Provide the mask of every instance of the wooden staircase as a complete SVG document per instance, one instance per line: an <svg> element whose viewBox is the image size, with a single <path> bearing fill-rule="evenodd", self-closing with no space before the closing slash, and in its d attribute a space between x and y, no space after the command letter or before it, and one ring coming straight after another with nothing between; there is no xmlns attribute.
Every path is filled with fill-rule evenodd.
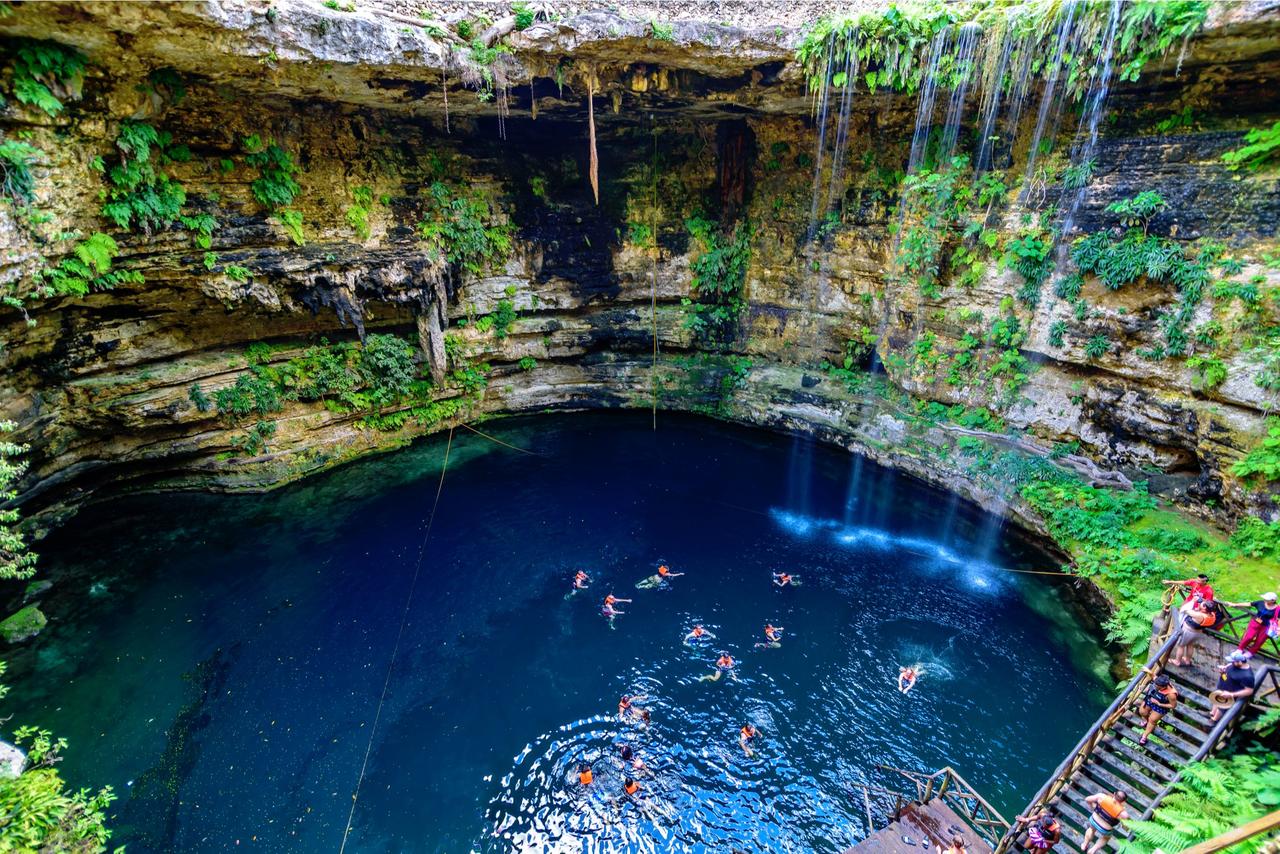
<svg viewBox="0 0 1280 854"><path fill-rule="evenodd" d="M1261 660L1262 668L1254 667L1257 688L1253 697L1239 700L1214 723L1210 721L1210 692L1215 688L1218 674L1215 669L1199 667L1165 667L1176 641L1177 613L1171 610L1175 591L1170 590L1153 640L1154 651L1145 666L1089 730L1023 812L1029 816L1042 806L1054 809L1062 828L1062 840L1054 851L1083 853L1082 844L1091 811L1084 798L1100 792L1125 791L1130 817L1148 819L1176 783L1185 765L1205 759L1223 740L1250 702L1274 702L1280 694L1276 662ZM1145 746L1138 745L1145 723L1140 707L1147 688L1160 672L1169 676L1179 691L1178 707L1163 717ZM1025 837L1025 826L1017 821L993 849L996 854L1014 850ZM1226 644L1236 644L1242 615L1237 615L1222 631L1209 633Z"/></svg>

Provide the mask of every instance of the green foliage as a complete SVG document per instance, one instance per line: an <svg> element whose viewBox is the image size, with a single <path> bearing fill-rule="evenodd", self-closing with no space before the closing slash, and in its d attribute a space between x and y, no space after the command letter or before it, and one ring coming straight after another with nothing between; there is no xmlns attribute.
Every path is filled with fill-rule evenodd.
<svg viewBox="0 0 1280 854"><path fill-rule="evenodd" d="M267 444L277 431L277 425L273 422L259 420L239 436L231 438L230 444L237 452L251 457L261 455L267 448Z"/></svg>
<svg viewBox="0 0 1280 854"><path fill-rule="evenodd" d="M471 20L467 19L463 19L458 21L455 26L455 30L458 36L465 40L471 40L473 33L473 24Z"/></svg>
<svg viewBox="0 0 1280 854"><path fill-rule="evenodd" d="M265 208L276 211L291 204L302 189L293 177L299 170L288 151L269 141L265 145L256 134L244 138L243 145L246 152L245 163L259 170L259 177L251 182L251 190L256 200Z"/></svg>
<svg viewBox="0 0 1280 854"><path fill-rule="evenodd" d="M508 299L498 300L494 313L479 318L475 324L476 329L482 332L493 331L496 338L501 339L507 337L510 327L518 317L512 301Z"/></svg>
<svg viewBox="0 0 1280 854"><path fill-rule="evenodd" d="M512 5L511 10L515 18L515 29L518 31L523 31L533 24L535 19L535 12L527 3L521 2L517 2Z"/></svg>
<svg viewBox="0 0 1280 854"><path fill-rule="evenodd" d="M64 258L55 266L42 268L33 275L37 294L44 297L61 296L84 296L91 292L110 290L121 284L139 284L143 282L143 274L130 270L114 270L112 265L119 252L118 243L105 233L96 233L78 242L73 248L71 255Z"/></svg>
<svg viewBox="0 0 1280 854"><path fill-rule="evenodd" d="M530 371L537 367L537 362L535 358L527 356L521 358L517 363L519 368L524 371Z"/></svg>
<svg viewBox="0 0 1280 854"><path fill-rule="evenodd" d="M812 91L818 90L830 76L834 85L843 85L839 70L853 53L868 90L874 94L879 87L913 93L920 87L931 64L928 49L933 37L945 27L962 25L971 21L982 25L989 38L1018 38L1031 58L1030 73L1036 77L1056 76L1070 98L1078 101L1085 93L1101 58L1108 7L1104 4L1088 4L1077 24L1086 35L1080 42L1082 49L1064 56L1061 70L1041 59L1053 53L1061 7L1058 3L973 4L968 6L902 0L836 19L821 19L807 31L795 54ZM1115 46L1115 59L1121 80L1136 80L1140 70L1197 31L1206 19L1209 3L1204 0L1133 0L1122 5ZM977 69L966 65L954 44L941 56L932 60L939 86L950 89L967 72L983 75L983 86L1008 90L1017 84L1017 75L995 76L996 63Z"/></svg>
<svg viewBox="0 0 1280 854"><path fill-rule="evenodd" d="M198 383L192 385L189 389L189 398L196 407L199 412L203 413L211 411L215 405L213 400L209 398Z"/></svg>
<svg viewBox="0 0 1280 854"><path fill-rule="evenodd" d="M1180 851L1217 836L1274 810L1280 803L1280 768L1270 751L1260 749L1256 752L1242 752L1225 759L1215 758L1183 766L1179 780L1148 821L1132 820L1126 823L1133 835L1132 839L1120 842L1118 847L1121 854L1150 854L1157 849L1171 852Z"/></svg>
<svg viewBox="0 0 1280 854"><path fill-rule="evenodd" d="M73 48L51 41L20 39L12 44L13 58L13 95L21 102L41 110L54 118L64 109L64 99L79 99L86 60L85 56Z"/></svg>
<svg viewBox="0 0 1280 854"><path fill-rule="evenodd" d="M195 244L202 249L209 249L212 244L212 233L220 225L212 215L201 213L193 215L180 215L179 220L184 226L195 233Z"/></svg>
<svg viewBox="0 0 1280 854"><path fill-rule="evenodd" d="M1227 369L1225 363L1220 359L1210 355L1196 355L1187 359L1187 366L1196 371L1198 383L1202 388L1211 389L1220 386L1227 379Z"/></svg>
<svg viewBox="0 0 1280 854"><path fill-rule="evenodd" d="M710 343L723 343L731 339L736 332L740 317L746 306L744 291L746 272L750 261L752 229L749 223L737 224L731 234L725 236L714 222L697 215L686 220L686 226L700 251L691 264L692 277L689 298L683 301L686 307L692 309L685 319L686 326Z"/></svg>
<svg viewBox="0 0 1280 854"><path fill-rule="evenodd" d="M954 229L966 225L969 210L974 197L973 187L965 175L968 165L967 157L959 156L937 171L923 169L907 177L903 187L902 205L904 229L895 264L896 269L914 281L923 296L929 299L941 297L941 261L943 249ZM953 264L973 264L977 257L953 252Z"/></svg>
<svg viewBox="0 0 1280 854"><path fill-rule="evenodd" d="M17 778L0 780L0 813L6 818L0 826L0 851L13 852L76 852L82 854L105 851L112 833L105 826L107 810L116 797L109 786L92 793L87 789L70 792L55 767L67 746L66 739L56 738L47 730L30 726L19 726L14 731L14 743L26 749L27 767ZM8 694L8 687L0 684L0 698ZM0 675L5 671L5 664L0 661Z"/></svg>
<svg viewBox="0 0 1280 854"><path fill-rule="evenodd" d="M1058 348L1062 348L1064 344L1064 338L1067 327L1066 321L1060 320L1056 320L1051 325L1048 331L1048 340L1051 346Z"/></svg>
<svg viewBox="0 0 1280 854"><path fill-rule="evenodd" d="M355 231L359 240L366 240L370 237L371 231L368 220L373 201L373 193L370 187L362 185L352 189L353 203L347 207L345 214L346 221Z"/></svg>
<svg viewBox="0 0 1280 854"><path fill-rule="evenodd" d="M277 211L273 218L280 224L295 245L302 246L306 243L303 227L303 216L301 212L288 208Z"/></svg>
<svg viewBox="0 0 1280 854"><path fill-rule="evenodd" d="M184 187L158 168L184 156L181 147L171 147L172 135L143 122L125 121L121 126L116 142L120 160L106 170L106 177L109 185L108 200L103 206L102 215L124 231L139 226L148 234L166 227L178 219L187 196Z"/></svg>
<svg viewBox="0 0 1280 854"><path fill-rule="evenodd" d="M1024 278L1024 285L1017 293L1018 299L1031 308L1039 304L1041 287L1053 269L1052 250L1052 240L1048 234L1030 231L1006 243L1004 261Z"/></svg>
<svg viewBox="0 0 1280 854"><path fill-rule="evenodd" d="M1167 201L1155 191L1141 191L1134 198L1117 201L1107 206L1107 211L1118 215L1124 225L1131 227L1141 227L1145 232L1152 217L1169 207Z"/></svg>
<svg viewBox="0 0 1280 854"><path fill-rule="evenodd" d="M1280 520L1266 523L1255 517L1244 516L1229 541L1230 547L1249 557L1256 558L1280 558Z"/></svg>
<svg viewBox="0 0 1280 854"><path fill-rule="evenodd" d="M1097 334L1089 338L1086 342L1084 349L1086 356L1091 360L1099 358L1109 352L1110 348L1110 341L1107 335L1103 334Z"/></svg>
<svg viewBox="0 0 1280 854"><path fill-rule="evenodd" d="M1096 164L1095 159L1087 159L1078 163L1072 164L1063 168L1059 175L1064 188L1068 190L1079 190L1088 184L1092 177Z"/></svg>
<svg viewBox="0 0 1280 854"><path fill-rule="evenodd" d="M1280 120L1268 128L1249 130L1245 136L1245 145L1222 154L1222 160L1232 170L1246 169L1251 171L1259 169L1280 157Z"/></svg>
<svg viewBox="0 0 1280 854"><path fill-rule="evenodd" d="M239 283L247 282L251 276L251 271L247 268L237 265L229 264L224 267L224 273L233 280Z"/></svg>
<svg viewBox="0 0 1280 854"><path fill-rule="evenodd" d="M26 204L34 200L34 177L31 172L31 166L41 161L44 155L41 150L27 143L14 140L6 140L0 144L0 192L17 204Z"/></svg>
<svg viewBox="0 0 1280 854"><path fill-rule="evenodd" d="M478 189L465 196L441 181L435 181L428 188L428 198L423 218L417 225L418 234L427 244L430 249L440 254L449 264L458 266L471 275L480 275L486 265L503 261L511 251L513 230L510 224L499 220L490 203Z"/></svg>
<svg viewBox="0 0 1280 854"><path fill-rule="evenodd" d="M1280 479L1280 419L1271 419L1268 424L1267 435L1241 459L1235 462L1232 467L1232 472L1235 476L1245 479L1256 479L1268 482Z"/></svg>
<svg viewBox="0 0 1280 854"><path fill-rule="evenodd" d="M414 349L408 342L393 335L383 334L372 334L367 337L357 362L359 375L374 405L380 407L394 402L408 395L418 376L418 370L414 358Z"/></svg>
<svg viewBox="0 0 1280 854"><path fill-rule="evenodd" d="M1142 545L1160 551L1175 554L1188 554L1205 548L1207 544L1204 538L1194 531L1190 530L1168 529L1157 527L1153 527L1141 531L1140 538Z"/></svg>
<svg viewBox="0 0 1280 854"><path fill-rule="evenodd" d="M660 41L672 41L674 37L674 25L661 23L656 20L651 20L650 25L650 34L652 39Z"/></svg>
<svg viewBox="0 0 1280 854"><path fill-rule="evenodd" d="M15 482L27 471L27 463L18 458L28 450L28 445L14 443L2 437L15 429L15 423L8 421L0 421L0 579L23 579L31 577L35 572L36 555L29 550L20 527L20 512L8 504L16 497Z"/></svg>

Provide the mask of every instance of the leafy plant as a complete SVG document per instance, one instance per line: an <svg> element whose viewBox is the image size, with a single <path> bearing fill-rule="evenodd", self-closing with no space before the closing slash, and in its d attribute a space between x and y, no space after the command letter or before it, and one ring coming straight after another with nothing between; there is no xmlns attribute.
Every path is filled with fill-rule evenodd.
<svg viewBox="0 0 1280 854"><path fill-rule="evenodd" d="M674 37L674 25L661 23L656 20L650 20L650 35L654 40L671 42Z"/></svg>
<svg viewBox="0 0 1280 854"><path fill-rule="evenodd" d="M1211 389L1220 386L1227 379L1227 369L1225 363L1220 359L1210 355L1196 355L1187 359L1187 366L1195 370L1201 387Z"/></svg>
<svg viewBox="0 0 1280 854"><path fill-rule="evenodd" d="M243 145L247 153L245 159L246 164L259 170L259 177L251 182L251 190L256 200L263 206L274 212L291 204L302 189L293 177L299 171L290 154L285 150L272 142L265 143L256 135L251 135L243 139Z"/></svg>
<svg viewBox="0 0 1280 854"><path fill-rule="evenodd" d="M1251 129L1245 135L1245 145L1222 154L1222 159L1231 170L1247 169L1252 171L1259 169L1280 157L1280 120L1269 128Z"/></svg>
<svg viewBox="0 0 1280 854"><path fill-rule="evenodd" d="M511 10L515 18L515 30L522 31L533 25L535 18L535 12L526 2L517 2L512 5Z"/></svg>
<svg viewBox="0 0 1280 854"><path fill-rule="evenodd" d="M1267 482L1280 479L1280 419L1271 419L1268 423L1267 435L1241 459L1235 462L1232 467L1232 472L1235 476L1245 479L1257 478Z"/></svg>
<svg viewBox="0 0 1280 854"><path fill-rule="evenodd" d="M1146 233L1150 220L1156 215L1168 207L1168 203L1164 198L1154 191L1142 191L1132 198L1114 202L1107 207L1107 211L1119 215L1122 223L1130 227L1139 227Z"/></svg>
<svg viewBox="0 0 1280 854"><path fill-rule="evenodd" d="M1084 348L1086 356L1090 359L1096 359L1106 354L1110 348L1110 342L1108 337L1104 334L1099 334L1090 337L1087 341Z"/></svg>
<svg viewBox="0 0 1280 854"><path fill-rule="evenodd" d="M301 246L306 244L305 234L303 230L303 216L301 212L293 209L286 208L277 211L273 218L280 224L295 245Z"/></svg>
<svg viewBox="0 0 1280 854"><path fill-rule="evenodd" d="M1060 320L1056 320L1051 325L1048 332L1048 338L1050 345L1056 348L1062 348L1064 343L1064 337L1067 327L1066 321Z"/></svg>
<svg viewBox="0 0 1280 854"><path fill-rule="evenodd" d="M16 425L10 421L0 421L0 579L29 579L35 572L36 555L30 551L20 527L20 511L10 503L16 498L15 482L27 471L27 462L18 459L28 450L28 445L15 443L2 436L13 431ZM0 673L4 668L0 662Z"/></svg>
<svg viewBox="0 0 1280 854"><path fill-rule="evenodd" d="M355 231L357 236L361 240L367 240L371 233L368 220L373 201L373 193L370 187L362 185L352 189L353 203L346 208L345 218Z"/></svg>
<svg viewBox="0 0 1280 854"><path fill-rule="evenodd" d="M429 185L427 204L423 219L417 224L418 235L427 242L429 248L438 253L450 264L457 265L471 275L480 275L485 265L503 260L511 250L513 229L509 223L498 220L485 197L477 190L468 195L461 195L440 180Z"/></svg>
<svg viewBox="0 0 1280 854"><path fill-rule="evenodd" d="M119 252L118 243L105 233L96 233L74 245L70 255L62 259L56 266L42 268L33 275L37 293L42 296L84 296L91 292L110 290L121 284L141 284L144 280L142 274L131 270L114 270L112 265Z"/></svg>
<svg viewBox="0 0 1280 854"><path fill-rule="evenodd" d="M752 229L749 223L736 225L730 235L723 235L715 223L698 215L686 220L686 227L701 250L690 266L692 276L689 297L683 303L692 310L686 318L686 326L710 342L722 343L732 337L746 304L743 294L746 273L750 258Z"/></svg>
<svg viewBox="0 0 1280 854"><path fill-rule="evenodd" d="M27 143L15 140L6 140L0 144L0 191L18 205L33 202L35 181L30 168L43 159L43 151Z"/></svg>
<svg viewBox="0 0 1280 854"><path fill-rule="evenodd" d="M21 102L41 110L54 118L64 109L64 99L79 99L86 59L79 51L56 42L21 39L13 44L13 95Z"/></svg>
<svg viewBox="0 0 1280 854"><path fill-rule="evenodd" d="M125 121L121 126L116 142L120 160L105 171L110 186L107 202L103 204L102 215L124 231L138 225L148 234L168 226L178 219L187 197L184 186L156 167L190 156L184 146L171 146L172 135L143 122Z"/></svg>

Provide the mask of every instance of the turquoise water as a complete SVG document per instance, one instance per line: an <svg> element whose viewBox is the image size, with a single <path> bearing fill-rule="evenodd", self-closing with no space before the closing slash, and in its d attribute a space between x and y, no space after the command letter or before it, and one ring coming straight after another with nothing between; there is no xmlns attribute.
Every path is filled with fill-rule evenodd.
<svg viewBox="0 0 1280 854"><path fill-rule="evenodd" d="M928 771L950 763L1011 817L1106 704L1092 648L1052 578L1014 574L1008 568L1052 568L1048 559L1000 538L986 560L981 539L999 527L954 499L839 451L703 420L662 415L655 434L646 415L592 414L490 422L485 431L538 454L522 454L461 430L455 437L443 492L390 682L385 681L443 458L444 439L350 466L266 496L169 495L119 499L85 512L42 544L44 570L58 582L46 605L53 623L30 647L10 656L14 689L6 709L72 740L63 771L76 785L111 784L121 793L113 822L130 851L338 851L350 813L349 851L835 851L866 833L859 783L892 784L875 763ZM622 799L617 746L629 742L648 765L641 803ZM653 719L645 729L617 720L622 693L644 693ZM635 588L661 561L686 574L663 589ZM896 691L898 665L922 662L924 675L910 696ZM607 592L634 599L612 629L599 611ZM736 680L703 681L721 649L734 655ZM761 730L755 757L744 756L736 737L746 721ZM786 627L780 649L756 649L765 622ZM698 649L680 642L696 621L718 636ZM573 772L581 760L595 761L596 782L583 791ZM578 567L592 574L590 590L566 597ZM769 574L785 568L803 584L778 590ZM388 695L371 745L370 734L384 682ZM351 799L367 750L368 762L355 811Z"/></svg>

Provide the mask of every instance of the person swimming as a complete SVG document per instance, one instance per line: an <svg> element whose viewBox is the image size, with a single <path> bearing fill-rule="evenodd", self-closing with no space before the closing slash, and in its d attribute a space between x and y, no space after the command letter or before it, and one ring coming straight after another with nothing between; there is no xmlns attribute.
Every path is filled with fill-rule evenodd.
<svg viewBox="0 0 1280 854"><path fill-rule="evenodd" d="M620 717L624 717L630 713L638 715L639 710L636 704L647 699L647 695L621 695L618 705L618 713Z"/></svg>
<svg viewBox="0 0 1280 854"><path fill-rule="evenodd" d="M706 630L701 624L694 626L692 630L686 635L683 641L685 645L693 645L693 643L700 642L706 640L715 639L715 635Z"/></svg>
<svg viewBox="0 0 1280 854"><path fill-rule="evenodd" d="M775 627L770 624L766 624L764 628L764 634L766 638L766 642L758 642L755 644L756 648L780 648L781 644L781 633L785 627Z"/></svg>
<svg viewBox="0 0 1280 854"><path fill-rule="evenodd" d="M917 664L908 667L900 667L900 671L898 679L898 688L900 692L906 694L913 688L922 670L921 666Z"/></svg>
<svg viewBox="0 0 1280 854"><path fill-rule="evenodd" d="M750 745L753 740L759 736L759 730L750 723L747 723L741 728L740 733L739 742L746 756L750 757L754 757L754 752Z"/></svg>
<svg viewBox="0 0 1280 854"><path fill-rule="evenodd" d="M632 746L628 744L623 744L620 748L619 755L624 767L630 766L633 772L637 775L643 774L647 771L647 767L639 756L635 752Z"/></svg>
<svg viewBox="0 0 1280 854"><path fill-rule="evenodd" d="M590 785L594 779L593 771L590 763L584 761L579 763L577 772L580 785L585 787Z"/></svg>
<svg viewBox="0 0 1280 854"><path fill-rule="evenodd" d="M718 681L726 672L734 681L738 681L734 668L735 664L734 659L726 652L721 652L716 662L716 670L711 674L699 677L699 681Z"/></svg>
<svg viewBox="0 0 1280 854"><path fill-rule="evenodd" d="M626 796L631 797L639 796L640 790L640 786L632 777L628 776L624 779L624 792Z"/></svg>
<svg viewBox="0 0 1280 854"><path fill-rule="evenodd" d="M575 575L573 583L574 590L588 589L590 578L586 571L578 570Z"/></svg>
<svg viewBox="0 0 1280 854"><path fill-rule="evenodd" d="M633 600L627 599L622 599L609 594L605 598L602 608L602 615L609 620L610 628L615 628L614 623L616 616L625 614L625 612L616 608L616 602L629 603Z"/></svg>
<svg viewBox="0 0 1280 854"><path fill-rule="evenodd" d="M772 572L773 582L776 586L782 588L789 586L794 586L798 584L798 577L784 572Z"/></svg>
<svg viewBox="0 0 1280 854"><path fill-rule="evenodd" d="M655 574L647 577L636 584L636 588L645 589L657 587L664 584L672 578L683 576L686 573L675 573L670 570L669 567L664 564L659 566Z"/></svg>

